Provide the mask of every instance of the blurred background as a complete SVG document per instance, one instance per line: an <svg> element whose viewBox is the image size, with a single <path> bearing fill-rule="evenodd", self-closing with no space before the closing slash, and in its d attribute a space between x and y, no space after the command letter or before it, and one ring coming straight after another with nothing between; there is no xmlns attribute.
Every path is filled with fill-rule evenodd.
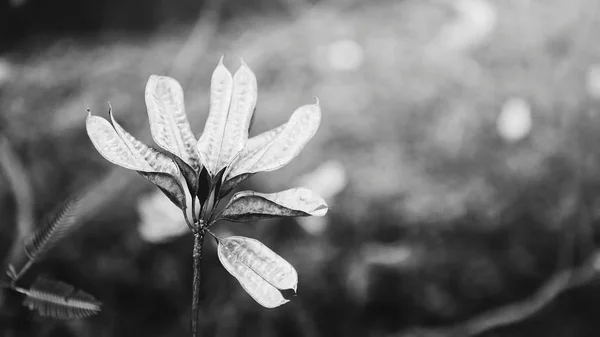
<svg viewBox="0 0 600 337"><path fill-rule="evenodd" d="M13 246L69 195L93 185L93 199L87 204L81 226L28 273L56 278L86 290L104 303L102 314L89 319L62 322L41 318L20 305L21 297L7 291L0 295L0 336L188 336L191 305L192 239L177 211L152 185L135 173L110 164L95 151L85 132L86 107L105 117L109 100L120 123L139 139L152 144L144 101L144 87L150 74L172 75L183 85L189 119L199 136L207 116L210 75L222 54L229 69L236 70L241 56L258 77L258 102L252 136L286 122L293 110L318 96L324 113L320 129L298 158L281 170L255 175L242 187L268 193L303 185L321 194L332 208L326 217L277 220L245 224L222 223L216 230L221 235L242 235L258 239L293 264L299 273L299 294L289 303L273 311L260 307L219 264L213 240L207 240L203 262L200 322L204 336L600 336L600 260L595 247L600 210L600 61L598 0L378 0L206 0L202 1L130 0L1 0L0 5L0 259L5 264L10 254L20 254Z"/></svg>

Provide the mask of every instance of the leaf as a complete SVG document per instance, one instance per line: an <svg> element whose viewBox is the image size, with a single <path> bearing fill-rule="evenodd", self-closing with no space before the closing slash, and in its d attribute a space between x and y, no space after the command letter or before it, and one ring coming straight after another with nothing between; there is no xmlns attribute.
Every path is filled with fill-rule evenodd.
<svg viewBox="0 0 600 337"><path fill-rule="evenodd" d="M139 171L140 174L147 179L152 183L158 187L175 205L181 209L187 209L185 192L181 184L172 176L164 173L158 172L145 172Z"/></svg>
<svg viewBox="0 0 600 337"><path fill-rule="evenodd" d="M243 149L248 138L248 132L255 107L257 99L257 81L255 75L247 65L241 60L242 64L233 77L233 91L228 115L227 119L217 163L217 171L229 164L233 157Z"/></svg>
<svg viewBox="0 0 600 337"><path fill-rule="evenodd" d="M34 261L49 251L58 241L66 236L75 223L78 207L81 203L82 198L78 195L68 200L59 207L52 216L46 219L43 223L44 224L25 240L25 250L26 254L30 260Z"/></svg>
<svg viewBox="0 0 600 337"><path fill-rule="evenodd" d="M229 194L235 187L253 175L254 174L248 173L250 174L245 174L239 175L224 182L221 187L219 193L219 198L222 198Z"/></svg>
<svg viewBox="0 0 600 337"><path fill-rule="evenodd" d="M257 240L239 236L218 239L218 253L219 259L226 270L238 280L247 293L263 306L267 308L274 308L289 301L283 297L282 291L292 290L296 293L298 278L296 270L288 262Z"/></svg>
<svg viewBox="0 0 600 337"><path fill-rule="evenodd" d="M147 83L145 90L145 98L151 130L153 138L160 147L180 158L197 172L200 167L200 161L195 147L197 140L193 133L186 114L185 108L183 91L179 83L174 79L170 77L164 76L151 75Z"/></svg>
<svg viewBox="0 0 600 337"><path fill-rule="evenodd" d="M207 199L210 192L211 180L211 178L205 166L201 171L199 177L198 182L197 195L198 199L201 204L204 204Z"/></svg>
<svg viewBox="0 0 600 337"><path fill-rule="evenodd" d="M40 277L33 284L29 290L18 288L16 289L26 295L23 304L31 310L37 310L41 316L50 317L57 319L84 318L97 314L101 311L101 303L91 295L80 290L76 290L73 286L59 281L45 279Z"/></svg>
<svg viewBox="0 0 600 337"><path fill-rule="evenodd" d="M198 153L203 164L207 169L209 173L213 176L219 171L218 165L219 155L225 131L228 113L230 105L233 88L233 79L231 74L227 68L223 65L223 56L214 71L211 80L210 107L209 115L205 125L204 131L197 143L197 147Z"/></svg>
<svg viewBox="0 0 600 337"><path fill-rule="evenodd" d="M173 156L173 159L177 165L185 180L191 195L192 195L198 190L199 186L199 176L200 172L197 172L190 166L180 158L176 156Z"/></svg>
<svg viewBox="0 0 600 337"><path fill-rule="evenodd" d="M238 159L234 164L228 175L230 177L234 177L246 173L254 173L274 170L284 166L296 157L316 132L320 123L321 111L317 101L317 104L303 106L297 109L292 115L287 123L267 133L259 135L260 138L254 140L255 137L249 140L248 144L240 154Z"/></svg>
<svg viewBox="0 0 600 337"><path fill-rule="evenodd" d="M303 188L295 188L276 193L272 193L268 194L251 191L244 191L235 194L227 205L217 217L217 219L238 222L245 222L276 217L320 216L326 215L328 208L326 202L319 196L310 190Z"/></svg>

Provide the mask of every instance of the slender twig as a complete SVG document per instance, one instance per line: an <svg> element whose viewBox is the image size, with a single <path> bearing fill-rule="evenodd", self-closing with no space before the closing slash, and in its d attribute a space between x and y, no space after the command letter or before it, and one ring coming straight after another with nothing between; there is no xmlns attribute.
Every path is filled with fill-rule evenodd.
<svg viewBox="0 0 600 337"><path fill-rule="evenodd" d="M28 260L26 263L19 271L15 276L14 279L15 281L20 279L31 267L34 263L35 262L34 259L28 259Z"/></svg>
<svg viewBox="0 0 600 337"><path fill-rule="evenodd" d="M597 278L599 269L597 265L600 260L600 250L590 255L586 261L579 266L564 270L555 273L530 296L522 301L508 304L485 312L460 323L451 326L432 328L422 328L418 327L401 332L395 336L401 337L414 336L415 331L419 332L418 336L436 337L475 336L497 328L514 324L530 318L555 300L562 293L590 282Z"/></svg>
<svg viewBox="0 0 600 337"><path fill-rule="evenodd" d="M201 277L201 270L202 248L204 237L205 231L199 223L198 226L200 230L194 233L193 263L193 295L192 308L191 327L192 337L198 337L198 327L199 305L199 297Z"/></svg>

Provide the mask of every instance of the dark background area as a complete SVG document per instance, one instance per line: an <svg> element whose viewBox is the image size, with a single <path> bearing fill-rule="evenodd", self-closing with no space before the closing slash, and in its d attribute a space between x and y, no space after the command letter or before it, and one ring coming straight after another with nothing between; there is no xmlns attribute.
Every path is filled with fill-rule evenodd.
<svg viewBox="0 0 600 337"><path fill-rule="evenodd" d="M304 185L323 195L332 208L325 218L273 220L247 224L221 223L216 230L221 235L242 235L258 239L294 265L299 275L298 297L278 309L266 310L253 301L219 263L212 240L205 244L200 322L204 336L597 336L600 332L597 254L600 178L600 46L594 37L600 26L596 0L485 1L477 0L363 2L350 0L292 1L67 1L15 0L0 2L0 261L7 262L18 227L29 222L34 226L72 193L98 183L78 230L59 244L46 259L31 270L28 281L39 275L55 277L88 291L105 304L102 313L90 319L63 322L40 318L20 305L20 295L5 291L0 296L0 336L188 336L191 301L192 237L180 228L185 225L155 188L134 173L107 163L93 148L85 132L86 107L103 116L109 99L121 124L140 140L152 145L143 96L149 74L173 75L184 88L189 119L199 136L207 116L210 75L222 54L229 69L236 69L241 56L257 75L259 92L253 136L285 122L295 108L319 96L324 116L317 135L294 161L281 170L256 175L242 187L268 193Z"/></svg>

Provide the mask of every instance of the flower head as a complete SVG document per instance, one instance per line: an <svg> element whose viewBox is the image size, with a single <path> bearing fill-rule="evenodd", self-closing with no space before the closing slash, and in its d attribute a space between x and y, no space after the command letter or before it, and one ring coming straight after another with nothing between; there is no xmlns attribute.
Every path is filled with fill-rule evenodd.
<svg viewBox="0 0 600 337"><path fill-rule="evenodd" d="M297 156L315 133L320 123L321 113L318 102L296 109L287 123L248 139L248 131L252 121L257 99L257 81L253 72L243 61L233 76L225 66L222 57L211 77L210 112L203 133L197 141L187 119L182 88L174 78L152 75L146 86L145 97L152 136L157 145L169 154L164 154L138 141L117 123L110 108L109 113L111 122L101 117L89 115L86 122L86 128L91 141L100 154L112 163L138 172L160 188L183 212L189 227L195 234L208 232L219 241L218 255L223 265L255 300L265 307L275 307L287 302L280 291L291 289L296 291L297 273L290 264L261 243L253 239L238 237L220 238L208 229L219 220L242 222L277 217L325 215L328 207L324 200L313 192L304 188L296 188L276 193L262 193L247 191L237 192L218 214L216 208L220 201L240 183L255 173L274 170L284 166ZM187 219L186 193L192 197L192 223ZM194 206L196 198L201 202L201 209L197 213Z"/></svg>

